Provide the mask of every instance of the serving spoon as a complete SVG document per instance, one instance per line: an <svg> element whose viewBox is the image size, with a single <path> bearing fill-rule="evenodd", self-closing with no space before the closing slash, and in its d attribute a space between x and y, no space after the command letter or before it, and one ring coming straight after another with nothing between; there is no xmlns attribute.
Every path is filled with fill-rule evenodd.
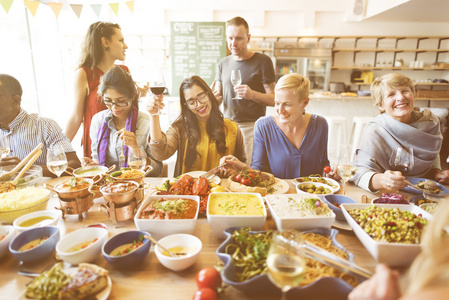
<svg viewBox="0 0 449 300"><path fill-rule="evenodd" d="M160 247L162 249L168 253L171 257L177 257L184 256L188 253L182 252L180 252L174 253L170 251L157 242L153 237L146 235L142 236Z"/></svg>
<svg viewBox="0 0 449 300"><path fill-rule="evenodd" d="M19 171L25 164L28 161L42 148L43 144L44 143L41 143L33 149L25 158L10 171L2 174L0 177L0 181L7 181L11 179L15 173Z"/></svg>

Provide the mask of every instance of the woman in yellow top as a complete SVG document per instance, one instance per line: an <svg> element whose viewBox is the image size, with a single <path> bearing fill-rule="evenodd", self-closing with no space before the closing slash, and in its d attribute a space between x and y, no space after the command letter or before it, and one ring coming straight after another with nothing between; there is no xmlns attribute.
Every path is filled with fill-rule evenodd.
<svg viewBox="0 0 449 300"><path fill-rule="evenodd" d="M153 156L158 160L166 160L178 151L174 173L175 177L186 172L204 170L209 170L219 165L220 157L231 154L235 156L241 161L246 161L246 157L242 133L235 122L228 119L224 119L214 95L210 88L204 80L198 76L193 76L184 80L181 84L179 93L180 97L181 113L165 134L161 130L159 116L156 112L164 107L163 95L155 95L147 107L151 116L150 145Z"/></svg>

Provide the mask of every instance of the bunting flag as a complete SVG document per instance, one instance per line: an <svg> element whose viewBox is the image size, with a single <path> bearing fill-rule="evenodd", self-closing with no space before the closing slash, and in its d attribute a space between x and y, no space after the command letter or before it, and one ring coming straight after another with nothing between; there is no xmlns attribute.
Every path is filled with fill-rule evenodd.
<svg viewBox="0 0 449 300"><path fill-rule="evenodd" d="M36 14L38 7L40 3L40 1L36 1L24 0L24 2L26 6L30 12L33 16L33 18Z"/></svg>
<svg viewBox="0 0 449 300"><path fill-rule="evenodd" d="M54 3L48 2L47 4L50 6L54 13L56 17L57 19L58 17L63 5L62 3Z"/></svg>
<svg viewBox="0 0 449 300"><path fill-rule="evenodd" d="M97 16L98 17L100 17L100 13L102 6L101 4L91 4L90 6Z"/></svg>
<svg viewBox="0 0 449 300"><path fill-rule="evenodd" d="M0 3L3 7L6 12L7 13L8 13L11 7L13 0L0 0Z"/></svg>
<svg viewBox="0 0 449 300"><path fill-rule="evenodd" d="M119 3L111 3L109 4L111 8L116 15L118 15Z"/></svg>
<svg viewBox="0 0 449 300"><path fill-rule="evenodd" d="M79 4L70 4L71 7L74 12L77 16L79 19L82 11L83 5Z"/></svg>
<svg viewBox="0 0 449 300"><path fill-rule="evenodd" d="M125 1L126 4L132 13L134 12L134 3L135 1L133 0L131 1Z"/></svg>

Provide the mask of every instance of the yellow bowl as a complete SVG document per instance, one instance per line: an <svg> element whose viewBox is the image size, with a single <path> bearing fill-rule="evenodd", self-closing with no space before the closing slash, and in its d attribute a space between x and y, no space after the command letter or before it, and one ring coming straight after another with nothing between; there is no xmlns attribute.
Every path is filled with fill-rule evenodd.
<svg viewBox="0 0 449 300"><path fill-rule="evenodd" d="M48 190L47 189L48 193L36 202L34 203L30 206L17 209L0 209L0 223L7 224L12 224L16 218L29 213L31 212L38 211L46 209L48 202L50 198L50 191Z"/></svg>

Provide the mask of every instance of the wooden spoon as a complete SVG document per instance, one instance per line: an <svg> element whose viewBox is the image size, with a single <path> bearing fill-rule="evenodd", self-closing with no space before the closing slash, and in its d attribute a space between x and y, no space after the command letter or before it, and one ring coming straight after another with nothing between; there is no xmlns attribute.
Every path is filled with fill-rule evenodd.
<svg viewBox="0 0 449 300"><path fill-rule="evenodd" d="M0 181L6 181L10 180L17 171L19 171L22 166L24 166L27 161L33 157L35 153L41 149L43 145L43 143L41 143L29 153L23 160L10 171L5 173L0 176Z"/></svg>
<svg viewBox="0 0 449 300"><path fill-rule="evenodd" d="M153 237L146 235L144 235L144 239L145 238L149 240L160 247L162 249L168 253L171 257L175 257L184 256L187 254L183 252L180 252L174 253L170 251L158 243Z"/></svg>

